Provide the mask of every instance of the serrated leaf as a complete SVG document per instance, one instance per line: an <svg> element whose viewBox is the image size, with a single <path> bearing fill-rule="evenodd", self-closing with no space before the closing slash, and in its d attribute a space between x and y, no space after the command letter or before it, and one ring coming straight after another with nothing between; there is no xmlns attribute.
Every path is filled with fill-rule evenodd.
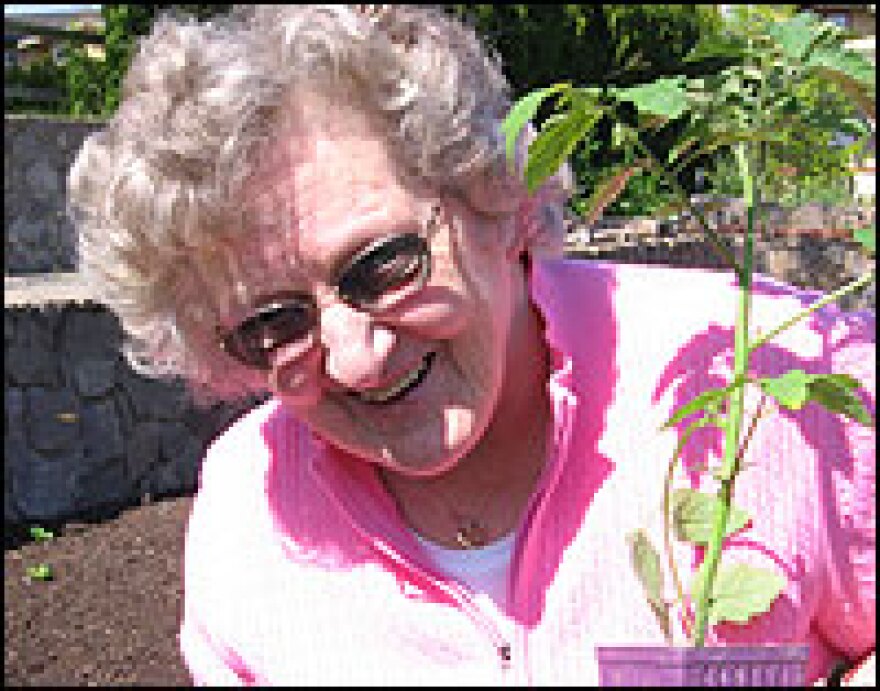
<svg viewBox="0 0 880 691"><path fill-rule="evenodd" d="M759 387L767 394L771 396L783 407L794 410L799 410L809 399L808 387L812 378L801 369L793 369L776 378L762 378L758 380Z"/></svg>
<svg viewBox="0 0 880 691"><path fill-rule="evenodd" d="M677 539L683 541L701 545L707 545L711 539L715 517L720 507L719 499L715 496L690 489L678 489L673 492L672 503L672 515L673 525ZM741 530L748 524L750 517L746 512L732 505L729 513L724 538Z"/></svg>
<svg viewBox="0 0 880 691"><path fill-rule="evenodd" d="M603 111L597 108L593 109L578 108L568 112L565 117L555 121L543 129L529 147L525 175L528 190L531 194L549 177L557 171L576 146L589 132L602 115Z"/></svg>
<svg viewBox="0 0 880 691"><path fill-rule="evenodd" d="M785 588L786 579L776 571L738 563L728 566L723 564L719 565L709 602L709 623L713 625L723 622L745 623L755 616L765 613ZM705 570L702 566L694 578L692 594L695 600L699 598L705 585Z"/></svg>
<svg viewBox="0 0 880 691"><path fill-rule="evenodd" d="M643 587L650 606L667 639L670 639L669 605L663 598L663 575L659 553L651 544L647 536L643 530L638 530L627 535L627 542L630 548L631 565Z"/></svg>
<svg viewBox="0 0 880 691"><path fill-rule="evenodd" d="M554 94L567 89L571 86L562 82L545 88L533 91L516 101L502 123L500 130L505 135L506 153L508 161L513 162L515 157L516 142L522 130L535 116L542 102Z"/></svg>
<svg viewBox="0 0 880 691"><path fill-rule="evenodd" d="M853 237L856 241L861 244L864 249L872 256L876 253L876 233L875 226L870 226L855 230Z"/></svg>
<svg viewBox="0 0 880 691"><path fill-rule="evenodd" d="M669 119L676 119L689 109L688 95L683 86L684 78L680 76L675 77L662 78L650 83L622 89L615 89L614 93L618 99L633 103L639 110Z"/></svg>
<svg viewBox="0 0 880 691"><path fill-rule="evenodd" d="M821 46L812 54L807 62L808 67L824 68L846 77L863 87L873 88L876 70L871 60L860 52L838 45L831 46Z"/></svg>
<svg viewBox="0 0 880 691"><path fill-rule="evenodd" d="M873 421L868 410L854 392L859 386L859 381L850 376L843 374L828 374L824 375L813 375L808 386L809 399L817 402L832 412L844 415L866 426L873 426Z"/></svg>

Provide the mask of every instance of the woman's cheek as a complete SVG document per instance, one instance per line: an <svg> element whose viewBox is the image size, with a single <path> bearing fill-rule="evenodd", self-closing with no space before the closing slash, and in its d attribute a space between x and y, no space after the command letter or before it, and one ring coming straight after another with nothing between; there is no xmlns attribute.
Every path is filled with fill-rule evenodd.
<svg viewBox="0 0 880 691"><path fill-rule="evenodd" d="M282 363L272 367L269 377L269 381L272 391L293 407L300 408L312 407L319 403L324 393L322 385L322 365L323 357L320 347L314 347L302 359L292 364Z"/></svg>
<svg viewBox="0 0 880 691"><path fill-rule="evenodd" d="M468 327L474 318L475 310L473 303L459 292L447 287L426 286L413 301L388 314L384 322L390 325L395 325L412 333L420 338L436 340L446 340L455 337Z"/></svg>

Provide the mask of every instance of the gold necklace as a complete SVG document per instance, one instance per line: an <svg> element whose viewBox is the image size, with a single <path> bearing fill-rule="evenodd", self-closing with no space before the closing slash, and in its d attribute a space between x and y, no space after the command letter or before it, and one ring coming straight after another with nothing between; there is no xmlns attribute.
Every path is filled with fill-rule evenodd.
<svg viewBox="0 0 880 691"><path fill-rule="evenodd" d="M487 491L478 508L466 512L450 506L449 502L442 501L431 495L427 500L415 501L413 505L442 504L442 510L451 520L454 526L454 543L463 549L476 549L484 546L489 543L490 529L488 522L478 517L484 516L489 505L505 487L506 483L502 482L493 487L491 491ZM406 510L406 506L400 495L394 490L385 470L381 468L377 468L380 480L395 503L400 514L408 524L415 529L416 522L411 520L411 513ZM543 469L543 462L536 466L534 475L529 482L529 487L534 488Z"/></svg>
<svg viewBox="0 0 880 691"><path fill-rule="evenodd" d="M466 515L448 506L447 511L457 526L455 534L455 541L462 549L472 549L484 546L489 543L489 529L481 520L472 515ZM490 501L498 492L498 488L494 492L488 493L476 515L479 516L484 515Z"/></svg>
<svg viewBox="0 0 880 691"><path fill-rule="evenodd" d="M472 549L481 547L488 543L489 530L485 523L473 516L484 514L491 499L498 493L498 488L494 491L487 493L477 511L465 513L451 507L446 502L442 502L443 511L452 521L455 526L454 542L462 549ZM400 514L411 527L415 528L415 522L411 520L411 514L406 509L405 503L398 492L393 489L384 469L379 468L378 473L380 480L397 507ZM424 506L425 502L421 501L417 503ZM427 502L436 505L435 501Z"/></svg>
<svg viewBox="0 0 880 691"><path fill-rule="evenodd" d="M481 547L488 543L488 532L477 519L470 518L465 524L460 525L455 535L456 543L464 549L471 549Z"/></svg>

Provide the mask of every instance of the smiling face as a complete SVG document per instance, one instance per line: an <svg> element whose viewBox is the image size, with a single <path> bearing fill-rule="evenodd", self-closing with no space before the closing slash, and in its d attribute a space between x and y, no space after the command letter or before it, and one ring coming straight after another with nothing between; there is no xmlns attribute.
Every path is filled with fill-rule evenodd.
<svg viewBox="0 0 880 691"><path fill-rule="evenodd" d="M516 337L528 310L523 267L503 248L500 229L457 200L403 181L385 146L368 119L353 111L343 112L315 97L301 104L303 116L281 130L269 158L249 187L258 215L279 218L278 209L283 209L283 222L254 233L240 249L240 257L260 255L263 267L240 303L230 298L222 327L227 330L284 294L311 295L317 305L316 326L305 340L272 349L268 371L254 374L268 378L275 393L319 436L350 453L398 471L428 476L448 469L475 447L508 399L517 396L514 380L504 379L522 346ZM385 310L363 311L340 299L333 289L343 268L371 244L415 231L428 239L430 274L425 282Z"/></svg>

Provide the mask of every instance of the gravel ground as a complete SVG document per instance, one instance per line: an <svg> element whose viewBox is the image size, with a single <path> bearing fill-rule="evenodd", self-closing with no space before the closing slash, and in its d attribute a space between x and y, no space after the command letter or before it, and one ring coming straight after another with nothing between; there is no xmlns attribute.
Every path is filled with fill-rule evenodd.
<svg viewBox="0 0 880 691"><path fill-rule="evenodd" d="M4 681L6 685L49 686L143 685L184 686L192 685L179 654L177 639L182 595L182 551L185 526L192 500L188 497L171 498L124 510L117 515L95 522L73 522L54 527L56 537L50 540L22 542L20 535L6 527L4 559L5 647ZM51 581L29 579L26 567L48 564L54 573Z"/></svg>

